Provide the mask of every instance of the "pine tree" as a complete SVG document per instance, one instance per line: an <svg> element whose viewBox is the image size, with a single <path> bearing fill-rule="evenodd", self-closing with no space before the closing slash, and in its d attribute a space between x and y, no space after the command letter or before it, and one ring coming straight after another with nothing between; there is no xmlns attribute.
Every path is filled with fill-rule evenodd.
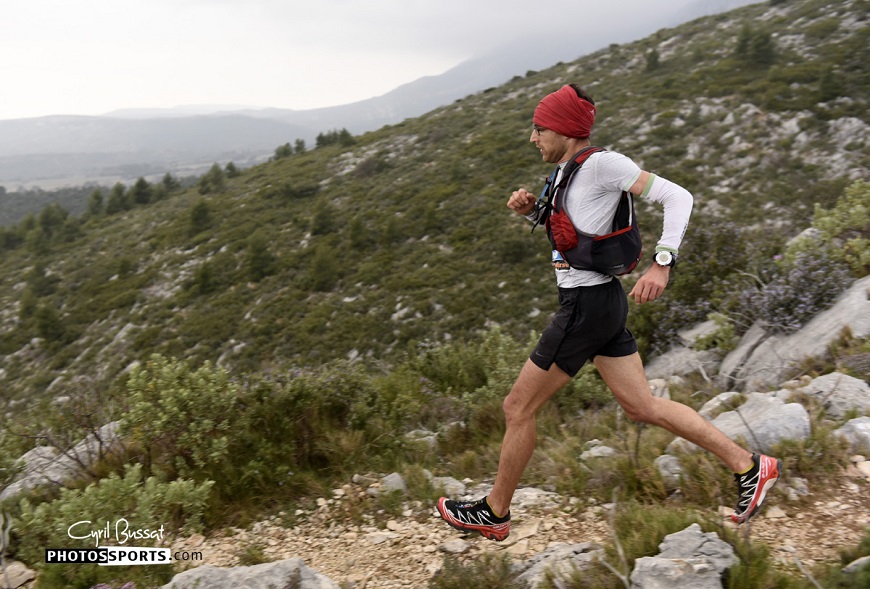
<svg viewBox="0 0 870 589"><path fill-rule="evenodd" d="M211 224L211 214L209 206L204 200L200 200L190 209L189 220L190 234L195 235L207 229Z"/></svg>
<svg viewBox="0 0 870 589"><path fill-rule="evenodd" d="M660 65L660 57L658 52L654 47L646 56L646 71L650 72L654 71L658 69Z"/></svg>
<svg viewBox="0 0 870 589"><path fill-rule="evenodd" d="M252 234L248 240L247 255L247 266L249 278L252 282L258 282L275 272L275 258L268 248L268 241L263 233L258 230Z"/></svg>
<svg viewBox="0 0 870 589"><path fill-rule="evenodd" d="M133 203L139 205L143 205L151 202L153 190L149 182L142 177L140 177L131 189L131 198Z"/></svg>
<svg viewBox="0 0 870 589"><path fill-rule="evenodd" d="M101 216L105 211L105 204L101 189L97 189L92 192L89 198L87 206L87 212L89 216Z"/></svg>

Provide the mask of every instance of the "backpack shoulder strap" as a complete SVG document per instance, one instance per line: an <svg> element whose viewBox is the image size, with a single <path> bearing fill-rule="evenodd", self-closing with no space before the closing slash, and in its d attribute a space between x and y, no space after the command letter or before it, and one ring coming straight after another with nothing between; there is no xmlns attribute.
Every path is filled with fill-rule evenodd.
<svg viewBox="0 0 870 589"><path fill-rule="evenodd" d="M595 146L587 146L579 151L566 163L561 175L559 182L555 184L555 178L558 172L558 168L555 169L547 181L538 203L538 205L543 212L532 226L532 233L539 224L546 222L553 208L555 195L557 191L565 187L573 174L579 169L592 154L602 151L606 151L606 149Z"/></svg>
<svg viewBox="0 0 870 589"><path fill-rule="evenodd" d="M556 192L564 192L575 173L582 167L585 162L592 154L606 150L603 148L595 146L587 146L574 155L566 164L558 184L553 188L552 206L556 207ZM559 205L557 210L561 210L561 205Z"/></svg>

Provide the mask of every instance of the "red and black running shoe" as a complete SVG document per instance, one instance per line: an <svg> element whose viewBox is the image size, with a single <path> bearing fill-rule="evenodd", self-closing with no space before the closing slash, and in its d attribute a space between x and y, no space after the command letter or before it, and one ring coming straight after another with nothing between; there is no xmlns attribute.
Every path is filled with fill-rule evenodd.
<svg viewBox="0 0 870 589"><path fill-rule="evenodd" d="M498 517L494 514L484 498L473 502L458 502L442 497L437 504L437 508L442 518L451 526L462 531L478 532L486 538L497 541L503 541L508 537L510 530L510 511L503 517Z"/></svg>
<svg viewBox="0 0 870 589"><path fill-rule="evenodd" d="M732 521L739 524L748 521L757 511L765 499L767 493L776 483L782 472L782 461L765 455L754 454L752 458L755 464L746 474L734 474L738 487L738 502L735 512L731 516Z"/></svg>

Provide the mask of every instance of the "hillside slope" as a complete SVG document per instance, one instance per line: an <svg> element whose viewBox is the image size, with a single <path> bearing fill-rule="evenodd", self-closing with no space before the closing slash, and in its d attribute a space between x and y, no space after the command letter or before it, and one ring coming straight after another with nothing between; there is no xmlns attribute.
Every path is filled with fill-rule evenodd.
<svg viewBox="0 0 870 589"><path fill-rule="evenodd" d="M579 82L596 97L600 115L594 141L632 156L644 168L682 183L696 195L696 208L677 281L698 285L692 293L675 291L667 304L687 311L679 317L668 316L673 326L703 317L714 279L744 268L739 257L774 254L786 239L809 225L816 202L829 208L852 180L866 178L870 151L867 0L807 0L755 5L660 32L639 42L617 46L520 78L419 117L356 138L258 166L201 190L174 191L158 201L76 219L46 213L5 233L0 264L0 382L5 400L43 397L81 378L107 386L129 365L153 352L255 371L365 357L385 360L447 341L470 338L494 323L521 339L542 327L555 300L546 244L503 206L509 192L520 185L536 189L548 170L527 142L532 110L541 96L567 82ZM709 263L712 236L727 235L722 226L737 227L736 258ZM647 244L653 244L661 216L644 205L641 211ZM645 352L651 350L650 329L638 326Z"/></svg>

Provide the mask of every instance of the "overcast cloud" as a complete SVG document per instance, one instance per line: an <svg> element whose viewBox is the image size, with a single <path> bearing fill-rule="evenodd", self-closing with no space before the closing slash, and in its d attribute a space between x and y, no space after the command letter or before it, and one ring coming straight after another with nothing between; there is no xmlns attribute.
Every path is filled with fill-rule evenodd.
<svg viewBox="0 0 870 589"><path fill-rule="evenodd" d="M162 108L195 104L217 104L304 109L343 104L377 96L423 76L440 74L466 59L484 54L503 44L520 40L537 54L558 55L553 61L574 59L583 39L603 38L591 49L636 38L675 23L670 18L691 6L752 3L748 0L607 0L601 2L566 0L548 5L535 0L153 0L5 0L0 13L0 119L63 114L101 114L121 108Z"/></svg>

